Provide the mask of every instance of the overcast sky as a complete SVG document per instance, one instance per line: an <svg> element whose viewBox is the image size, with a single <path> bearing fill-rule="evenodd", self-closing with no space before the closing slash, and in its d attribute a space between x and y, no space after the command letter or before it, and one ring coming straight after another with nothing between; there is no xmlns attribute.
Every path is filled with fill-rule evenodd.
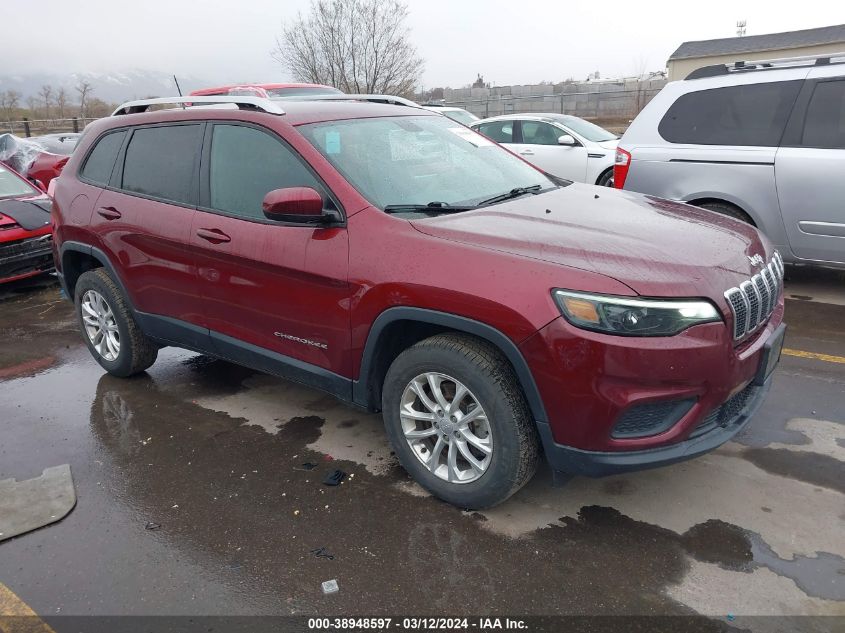
<svg viewBox="0 0 845 633"><path fill-rule="evenodd" d="M845 23L845 0L804 0L800 2L776 0L603 0L409 0L411 36L426 63L424 87L467 85L479 73L497 85L580 79L597 70L604 76L632 75L642 66L649 71L663 69L667 58L682 41L734 36L736 20L747 19L749 35ZM3 0L1 21L3 37L0 74L39 72L111 72L137 68L196 76L214 83L249 81L280 81L290 78L286 70L271 60L269 53L283 22L309 6L309 0L144 0L140 2L116 2L112 0Z"/></svg>

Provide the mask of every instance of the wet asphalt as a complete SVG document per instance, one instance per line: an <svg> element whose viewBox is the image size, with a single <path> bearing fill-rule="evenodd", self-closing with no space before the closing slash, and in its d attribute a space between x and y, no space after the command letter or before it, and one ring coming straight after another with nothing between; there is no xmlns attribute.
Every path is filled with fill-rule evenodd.
<svg viewBox="0 0 845 633"><path fill-rule="evenodd" d="M91 358L52 277L5 287L0 295L0 478L29 479L51 466L70 463L79 502L63 521L0 543L0 581L40 615L456 614L706 615L700 630L720 630L752 615L845 615L845 364L784 355L767 401L749 427L733 441L704 458L661 469L598 480L577 478L556 489L546 469L505 505L483 512L462 512L427 495L399 468L386 443L380 419L310 389L190 352L166 348L148 373L128 380L109 377ZM845 305L821 302L798 289L787 303L787 348L845 358ZM827 294L845 297L842 274L820 272ZM844 619L804 620L800 627L834 630ZM335 468L349 475L341 486L326 487L321 480ZM319 585L336 578L340 592L325 597Z"/></svg>

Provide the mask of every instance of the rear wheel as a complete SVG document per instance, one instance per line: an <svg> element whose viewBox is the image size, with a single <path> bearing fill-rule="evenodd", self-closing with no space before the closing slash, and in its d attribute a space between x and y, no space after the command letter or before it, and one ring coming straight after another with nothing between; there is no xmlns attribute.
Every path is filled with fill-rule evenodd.
<svg viewBox="0 0 845 633"><path fill-rule="evenodd" d="M146 370L157 358L158 346L145 336L137 324L120 289L104 269L100 268L83 273L78 279L75 288L75 303L78 321L90 352L101 366L115 376L126 377Z"/></svg>
<svg viewBox="0 0 845 633"><path fill-rule="evenodd" d="M696 206L728 216L745 223L755 226L755 224L748 214L738 207L727 202L715 201L711 201L698 204Z"/></svg>
<svg viewBox="0 0 845 633"><path fill-rule="evenodd" d="M497 349L484 341L458 334L443 334L426 339L401 353L388 370L383 389L383 415L387 433L403 467L426 489L443 500L463 508L482 508L492 506L505 500L530 480L536 469L539 455L538 441L529 409L512 368Z"/></svg>

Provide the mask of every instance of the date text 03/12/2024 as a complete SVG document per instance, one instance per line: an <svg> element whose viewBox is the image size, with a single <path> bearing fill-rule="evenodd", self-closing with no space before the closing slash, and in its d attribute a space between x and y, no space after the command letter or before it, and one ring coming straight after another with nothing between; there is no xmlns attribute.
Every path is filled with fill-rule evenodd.
<svg viewBox="0 0 845 633"><path fill-rule="evenodd" d="M348 617L350 618L309 618L308 623L309 630L335 631L362 630L381 631L398 630L402 631L421 630L473 630L482 631L509 630L527 630L528 626L524 620L519 619L492 617L468 618L425 617L385 618Z"/></svg>

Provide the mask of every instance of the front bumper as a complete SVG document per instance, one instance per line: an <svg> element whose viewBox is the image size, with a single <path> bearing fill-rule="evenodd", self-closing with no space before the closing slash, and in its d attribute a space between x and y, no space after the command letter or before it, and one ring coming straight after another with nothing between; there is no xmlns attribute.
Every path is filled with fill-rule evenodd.
<svg viewBox="0 0 845 633"><path fill-rule="evenodd" d="M751 338L736 346L725 323L701 324L673 337L625 338L578 330L560 317L519 346L531 369L545 409L544 418L536 421L547 458L554 468L563 472L601 475L662 465L693 457L725 443L745 425L764 397L770 381L761 379L761 367L769 356L766 343L776 339L783 328L783 303L782 298L765 326Z"/></svg>
<svg viewBox="0 0 845 633"><path fill-rule="evenodd" d="M555 443L548 423L537 424L547 461L554 470L570 474L600 477L633 471L664 466L693 458L713 450L731 439L747 425L764 400L771 385L771 377L760 387L746 387L756 389L753 397L748 400L740 414L724 425L716 425L702 434L681 442L646 450L607 452L581 450Z"/></svg>
<svg viewBox="0 0 845 633"><path fill-rule="evenodd" d="M50 234L23 239L7 243L0 243L0 283L16 280L43 273L53 270L52 238Z"/></svg>

